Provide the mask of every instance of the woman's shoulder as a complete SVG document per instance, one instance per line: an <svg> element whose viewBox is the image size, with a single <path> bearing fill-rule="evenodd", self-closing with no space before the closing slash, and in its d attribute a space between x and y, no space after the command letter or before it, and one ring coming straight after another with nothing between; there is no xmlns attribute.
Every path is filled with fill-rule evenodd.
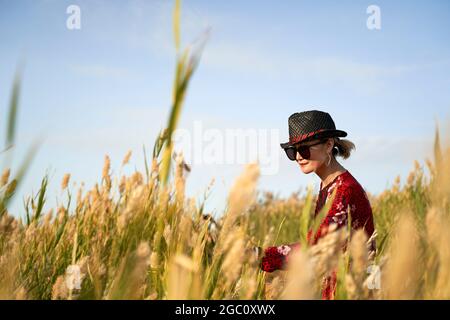
<svg viewBox="0 0 450 320"><path fill-rule="evenodd" d="M366 192L362 185L358 182L358 181L351 173L347 171L347 175L342 178L345 180L344 185L347 190L348 195L349 194L353 196L352 197L361 199L362 198L368 200L368 197Z"/></svg>
<svg viewBox="0 0 450 320"><path fill-rule="evenodd" d="M339 175L335 181L330 187L328 190L329 195L333 192L334 188L337 188L337 193L343 194L344 193L348 195L357 194L365 194L365 190L364 189L354 176L347 170L345 172Z"/></svg>

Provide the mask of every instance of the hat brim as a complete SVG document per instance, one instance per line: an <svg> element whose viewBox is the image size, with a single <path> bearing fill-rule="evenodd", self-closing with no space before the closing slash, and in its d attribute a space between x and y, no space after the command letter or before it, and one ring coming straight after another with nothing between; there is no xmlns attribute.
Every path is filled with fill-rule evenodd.
<svg viewBox="0 0 450 320"><path fill-rule="evenodd" d="M299 143L322 138L339 137L346 137L347 135L348 134L344 131L340 130L324 130L314 135L294 143L287 142L285 143L280 143L281 148L285 149Z"/></svg>

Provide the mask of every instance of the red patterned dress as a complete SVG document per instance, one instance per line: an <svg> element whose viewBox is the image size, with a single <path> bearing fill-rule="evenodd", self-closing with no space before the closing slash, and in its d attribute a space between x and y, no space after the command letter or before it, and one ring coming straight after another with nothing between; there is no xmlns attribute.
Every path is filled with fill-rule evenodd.
<svg viewBox="0 0 450 320"><path fill-rule="evenodd" d="M316 202L315 215L319 213L326 201L331 195L334 189L337 188L336 195L327 215L322 222L316 234L312 237L311 229L308 234L308 241L313 245L317 243L320 237L324 236L329 225L336 222L338 228L342 227L347 225L347 208L350 208L351 222L353 231L363 227L369 239L372 236L374 229L372 210L366 193L362 187L354 177L347 170L336 177L326 186L322 190L322 182L320 185L320 191ZM299 247L300 243L294 243L273 247L269 247L264 250L264 256L261 262L261 269L267 272L272 272L279 269L285 269L286 264L291 250ZM336 271L332 275L324 280L322 290L322 299L327 300L334 298L336 286ZM375 244L373 241L371 250L375 250Z"/></svg>

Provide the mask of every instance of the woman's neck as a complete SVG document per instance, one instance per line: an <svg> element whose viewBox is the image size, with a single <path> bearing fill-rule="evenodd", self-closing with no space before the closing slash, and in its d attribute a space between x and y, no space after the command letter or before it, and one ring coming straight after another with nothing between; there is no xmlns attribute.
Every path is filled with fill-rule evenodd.
<svg viewBox="0 0 450 320"><path fill-rule="evenodd" d="M339 175L345 172L346 170L342 165L338 163L334 157L333 156L330 162L330 165L327 167L325 163L319 168L316 170L316 174L319 176L322 181L322 189L328 185L330 183Z"/></svg>

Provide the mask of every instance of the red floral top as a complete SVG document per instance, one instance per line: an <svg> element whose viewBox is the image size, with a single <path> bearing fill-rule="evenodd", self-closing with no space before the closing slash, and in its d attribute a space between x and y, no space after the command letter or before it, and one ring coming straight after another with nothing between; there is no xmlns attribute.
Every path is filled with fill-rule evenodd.
<svg viewBox="0 0 450 320"><path fill-rule="evenodd" d="M362 187L349 171L345 171L336 177L326 186L322 190L322 182L320 185L320 191L316 202L315 215L318 214L335 188L337 188L336 195L327 215L321 223L321 224L313 238L311 229L308 234L308 240L312 245L316 244L319 239L326 234L327 227L332 223L336 223L338 228L342 227L347 225L347 208L350 207L351 222L353 231L363 227L369 238L373 235L374 229L372 210L366 193ZM272 272L279 269L284 269L285 267L291 250L299 247L300 243L293 243L264 249L264 256L261 262L261 269L267 272ZM334 272L331 277L324 279L324 283L322 293L322 299L332 299L334 296L336 280L336 273ZM371 250L375 250L375 245L373 241Z"/></svg>

